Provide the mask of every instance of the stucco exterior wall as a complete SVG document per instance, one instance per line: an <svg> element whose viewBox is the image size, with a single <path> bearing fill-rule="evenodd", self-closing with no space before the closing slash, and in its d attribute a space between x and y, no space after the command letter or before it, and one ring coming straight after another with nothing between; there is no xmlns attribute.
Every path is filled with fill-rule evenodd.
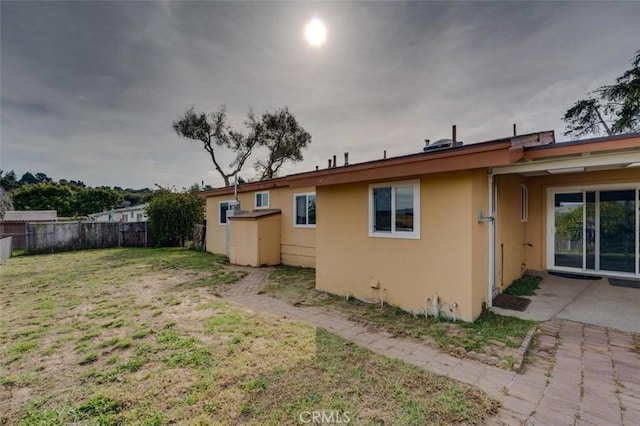
<svg viewBox="0 0 640 426"><path fill-rule="evenodd" d="M484 230L477 223L477 208L481 203L482 182L474 185L474 173L466 171L429 175L420 179L421 208L420 213L421 239L402 239L370 237L368 229L369 205L369 186L365 184L340 185L317 188L317 203L321 210L317 227L317 256L316 285L318 289L341 295L349 294L364 300L379 301L381 290L372 288L372 284L379 283L385 302L413 312L424 312L425 299L438 296L443 304L441 309L447 312L456 303L459 317L470 321L480 314L482 289L472 291L474 267L479 269L477 281L486 283L486 256L480 253L474 260L474 249L486 251L486 237L482 243Z"/></svg>
<svg viewBox="0 0 640 426"><path fill-rule="evenodd" d="M269 209L281 209L280 222L280 255L282 263L294 266L315 267L316 245L316 228L306 228L294 227L294 194L315 192L315 188L309 187L295 188L282 187L269 189ZM214 253L225 254L226 225L219 225L219 202L233 200L233 194L227 195L207 197L206 202L207 234L206 240L207 250ZM249 211L255 210L255 191L238 194L242 210Z"/></svg>
<svg viewBox="0 0 640 426"><path fill-rule="evenodd" d="M521 189L522 185L528 186L524 178L519 175L503 175L495 177L497 181L496 242L496 285L502 290L509 286L515 279L520 278L526 267L526 251L531 249L526 245L527 241L527 222L521 222ZM528 197L531 198L531 192Z"/></svg>
<svg viewBox="0 0 640 426"><path fill-rule="evenodd" d="M207 251L219 254L226 254L225 242L226 240L226 225L219 225L219 203L225 201L230 201L234 200L233 194L213 197L207 197L206 202L206 218L207 222L206 239L206 243ZM253 210L253 193L242 193L238 195L242 210Z"/></svg>
<svg viewBox="0 0 640 426"><path fill-rule="evenodd" d="M488 178L486 169L473 170L472 177L472 207L468 213L470 217L472 236L471 254L472 258L472 288L471 297L472 317L475 318L481 313L483 304L487 302L488 288L488 246L489 224L478 222L478 213L488 214Z"/></svg>
<svg viewBox="0 0 640 426"><path fill-rule="evenodd" d="M282 213L281 218L281 262L286 265L308 267L315 267L316 263L316 236L317 228L308 228L294 227L294 195L296 194L316 192L315 188L311 187L291 188L286 187L270 191L270 196L272 200L271 208L281 209ZM316 199L316 207L319 211L324 208Z"/></svg>
<svg viewBox="0 0 640 426"><path fill-rule="evenodd" d="M529 189L529 220L526 226L527 239L533 246L525 250L525 262L529 270L544 270L548 268L546 260L547 254L547 189L552 187L600 185L629 183L633 185L640 185L640 168L635 167L631 168L559 175L553 175L527 178L526 183Z"/></svg>

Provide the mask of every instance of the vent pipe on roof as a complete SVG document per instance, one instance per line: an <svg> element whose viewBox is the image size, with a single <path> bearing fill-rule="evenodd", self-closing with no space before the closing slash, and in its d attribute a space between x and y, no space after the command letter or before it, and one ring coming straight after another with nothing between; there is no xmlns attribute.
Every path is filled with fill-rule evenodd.
<svg viewBox="0 0 640 426"><path fill-rule="evenodd" d="M455 147L457 144L457 127L454 123L454 125L452 125L452 145L450 146Z"/></svg>
<svg viewBox="0 0 640 426"><path fill-rule="evenodd" d="M328 168L331 168L332 167L332 163L331 159L328 159Z"/></svg>
<svg viewBox="0 0 640 426"><path fill-rule="evenodd" d="M315 167L316 172L317 171L319 170L319 166L317 164Z"/></svg>
<svg viewBox="0 0 640 426"><path fill-rule="evenodd" d="M350 153L346 152L344 154L344 166L348 166L349 164L349 154Z"/></svg>
<svg viewBox="0 0 640 426"><path fill-rule="evenodd" d="M384 150L383 155L383 159L386 159L387 157L387 152L388 151Z"/></svg>
<svg viewBox="0 0 640 426"><path fill-rule="evenodd" d="M514 123L513 126L513 135L514 137L517 136L516 123Z"/></svg>
<svg viewBox="0 0 640 426"><path fill-rule="evenodd" d="M333 155L333 166L334 168L337 167L337 162L336 155Z"/></svg>

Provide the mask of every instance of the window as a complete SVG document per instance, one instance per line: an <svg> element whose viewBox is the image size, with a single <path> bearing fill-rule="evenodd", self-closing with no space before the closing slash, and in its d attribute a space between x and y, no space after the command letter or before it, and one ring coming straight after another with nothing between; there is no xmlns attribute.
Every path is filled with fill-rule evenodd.
<svg viewBox="0 0 640 426"><path fill-rule="evenodd" d="M520 208L521 218L521 222L527 222L528 220L528 190L527 186L523 185L521 185L521 199Z"/></svg>
<svg viewBox="0 0 640 426"><path fill-rule="evenodd" d="M237 204L238 203L234 200L230 200L226 201L223 201L219 202L219 222L217 222L221 225L225 225L227 222L227 211L229 207Z"/></svg>
<svg viewBox="0 0 640 426"><path fill-rule="evenodd" d="M143 221L143 215L140 213L137 214L137 219L135 219L139 222Z"/></svg>
<svg viewBox="0 0 640 426"><path fill-rule="evenodd" d="M303 194L294 194L294 227L316 227L316 197L315 193L305 193Z"/></svg>
<svg viewBox="0 0 640 426"><path fill-rule="evenodd" d="M263 192L256 192L255 195L255 209L262 209L269 208L269 194L268 190Z"/></svg>
<svg viewBox="0 0 640 426"><path fill-rule="evenodd" d="M375 184L369 186L369 236L376 237L420 239L420 189L419 180L406 182Z"/></svg>

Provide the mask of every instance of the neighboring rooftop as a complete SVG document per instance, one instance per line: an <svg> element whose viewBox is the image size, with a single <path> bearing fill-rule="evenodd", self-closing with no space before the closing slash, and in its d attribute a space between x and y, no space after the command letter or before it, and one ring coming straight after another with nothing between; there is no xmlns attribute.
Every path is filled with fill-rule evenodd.
<svg viewBox="0 0 640 426"><path fill-rule="evenodd" d="M4 221L56 221L58 218L56 210L35 210L33 211L6 211L4 215Z"/></svg>

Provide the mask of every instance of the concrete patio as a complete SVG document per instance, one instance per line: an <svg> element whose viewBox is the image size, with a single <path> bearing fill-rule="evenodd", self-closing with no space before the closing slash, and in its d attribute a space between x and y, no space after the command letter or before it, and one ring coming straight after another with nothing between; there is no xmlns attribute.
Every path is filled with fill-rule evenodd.
<svg viewBox="0 0 640 426"><path fill-rule="evenodd" d="M552 275L545 272L530 272L543 278L535 296L528 297L532 301L524 312L495 308L491 309L498 314L540 321L547 321L554 318L613 328L622 331L640 333L640 289L611 286L608 279L594 280L564 278Z"/></svg>

